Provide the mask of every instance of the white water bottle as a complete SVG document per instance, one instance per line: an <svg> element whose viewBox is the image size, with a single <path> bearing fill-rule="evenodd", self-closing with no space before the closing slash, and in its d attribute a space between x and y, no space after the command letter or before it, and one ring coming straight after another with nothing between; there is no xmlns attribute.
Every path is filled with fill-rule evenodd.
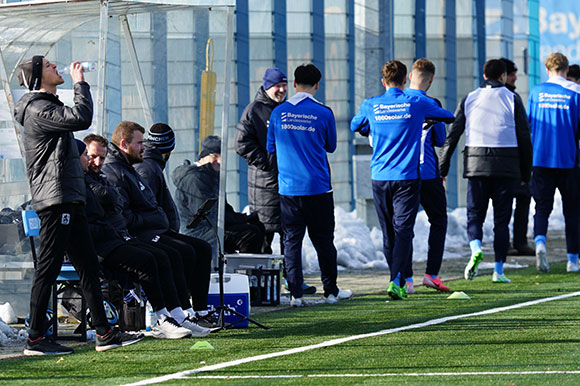
<svg viewBox="0 0 580 386"><path fill-rule="evenodd" d="M81 65L83 69L84 72L91 72L96 70L97 68L97 63L95 62L85 61L87 62L82 62ZM70 72L71 65L69 65L58 69L59 74L69 74Z"/></svg>
<svg viewBox="0 0 580 386"><path fill-rule="evenodd" d="M153 329L154 325L156 322L156 317L155 313L152 308L151 304L147 301L146 308L146 318L145 322L146 326L146 331L150 331Z"/></svg>
<svg viewBox="0 0 580 386"><path fill-rule="evenodd" d="M88 330L87 329L86 334L87 341L95 341L96 339L96 331L94 330Z"/></svg>

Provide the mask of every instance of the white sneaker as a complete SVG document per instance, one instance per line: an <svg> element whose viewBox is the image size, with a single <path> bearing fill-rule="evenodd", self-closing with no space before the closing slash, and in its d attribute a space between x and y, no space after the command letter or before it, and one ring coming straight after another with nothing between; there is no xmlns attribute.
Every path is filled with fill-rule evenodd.
<svg viewBox="0 0 580 386"><path fill-rule="evenodd" d="M179 325L172 317L167 317L162 320L158 320L155 326L152 330L152 337L160 339L178 339L183 338L190 337L192 333L190 330Z"/></svg>
<svg viewBox="0 0 580 386"><path fill-rule="evenodd" d="M545 244L539 242L536 246L536 266L538 271L541 272L548 272L549 270L549 264L546 255L546 248Z"/></svg>
<svg viewBox="0 0 580 386"><path fill-rule="evenodd" d="M307 304L306 303L302 297L298 298L291 297L290 305L293 307L303 307Z"/></svg>
<svg viewBox="0 0 580 386"><path fill-rule="evenodd" d="M511 281L510 279L505 276L505 274L501 274L501 275L494 271L492 277L492 282L497 283L510 283Z"/></svg>
<svg viewBox="0 0 580 386"><path fill-rule="evenodd" d="M566 268L567 272L580 272L580 262L574 263L573 263L569 261L567 262L567 266Z"/></svg>
<svg viewBox="0 0 580 386"><path fill-rule="evenodd" d="M209 335L211 331L209 328L206 328L199 325L187 318L186 318L182 324L181 327L182 327L190 331L192 337L205 337Z"/></svg>
<svg viewBox="0 0 580 386"><path fill-rule="evenodd" d="M351 290L345 290L339 289L339 293L335 296L331 294L327 297L324 297L325 302L329 304L334 304L338 302L340 300L348 299L348 298L352 297L353 293Z"/></svg>
<svg viewBox="0 0 580 386"><path fill-rule="evenodd" d="M340 300L347 299L353 296L353 294L352 290L345 290L339 289L339 293L337 294L336 298Z"/></svg>

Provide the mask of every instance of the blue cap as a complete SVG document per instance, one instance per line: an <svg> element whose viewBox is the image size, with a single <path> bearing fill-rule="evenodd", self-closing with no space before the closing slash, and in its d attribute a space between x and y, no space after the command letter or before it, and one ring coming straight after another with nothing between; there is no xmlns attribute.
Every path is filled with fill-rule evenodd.
<svg viewBox="0 0 580 386"><path fill-rule="evenodd" d="M263 89L266 90L277 84L281 82L287 82L287 78L283 71L278 68L268 68L265 72L262 79L263 83Z"/></svg>

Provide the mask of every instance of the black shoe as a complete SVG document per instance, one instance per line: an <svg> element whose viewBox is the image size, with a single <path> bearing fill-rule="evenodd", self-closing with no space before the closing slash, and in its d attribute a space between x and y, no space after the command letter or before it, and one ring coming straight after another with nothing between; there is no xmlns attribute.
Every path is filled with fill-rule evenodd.
<svg viewBox="0 0 580 386"><path fill-rule="evenodd" d="M72 348L66 347L44 337L41 337L33 341L28 338L24 351L24 355L29 356L52 355L64 355L73 353L74 351Z"/></svg>
<svg viewBox="0 0 580 386"><path fill-rule="evenodd" d="M302 289L304 294L310 294L308 295L315 294L317 290L318 289L314 286L311 286L303 282L302 285Z"/></svg>
<svg viewBox="0 0 580 386"><path fill-rule="evenodd" d="M213 313L204 315L201 315L197 313L195 314L195 318L193 318L193 321L198 325L202 327L208 328L212 330L219 327L218 314L217 312Z"/></svg>
<svg viewBox="0 0 580 386"><path fill-rule="evenodd" d="M126 346L138 342L144 338L144 334L140 333L128 333L115 329L111 329L108 333L102 336L97 334L96 339L96 345L95 349L99 352L117 348L119 347Z"/></svg>
<svg viewBox="0 0 580 386"><path fill-rule="evenodd" d="M531 247L527 244L523 244L525 245L518 245L513 247L518 251L519 256L520 255L525 256L535 256L535 249Z"/></svg>
<svg viewBox="0 0 580 386"><path fill-rule="evenodd" d="M307 284L306 284L303 280L302 285L303 294L306 294L311 295L316 293L317 289L315 286L311 286ZM288 284L287 280L284 280L284 287L288 292L289 290Z"/></svg>

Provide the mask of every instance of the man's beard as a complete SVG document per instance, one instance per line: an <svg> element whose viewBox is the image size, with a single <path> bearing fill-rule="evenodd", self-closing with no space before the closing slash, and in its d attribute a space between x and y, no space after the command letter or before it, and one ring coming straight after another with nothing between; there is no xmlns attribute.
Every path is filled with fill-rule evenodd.
<svg viewBox="0 0 580 386"><path fill-rule="evenodd" d="M133 164L143 162L143 158L141 153L136 153L128 152L126 154L129 164Z"/></svg>
<svg viewBox="0 0 580 386"><path fill-rule="evenodd" d="M285 96L286 98L286 93L281 93L279 94L277 93L276 92L274 101L278 103L284 102Z"/></svg>

